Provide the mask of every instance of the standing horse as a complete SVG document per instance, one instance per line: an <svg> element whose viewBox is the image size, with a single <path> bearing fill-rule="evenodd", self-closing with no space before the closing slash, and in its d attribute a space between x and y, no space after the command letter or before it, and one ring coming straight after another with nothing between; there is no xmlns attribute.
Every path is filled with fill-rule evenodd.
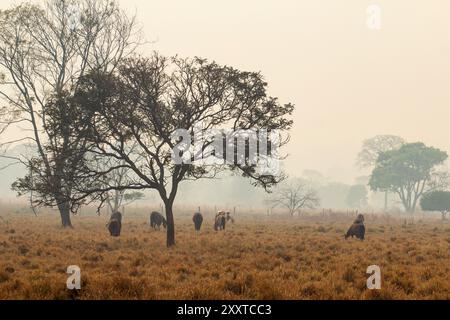
<svg viewBox="0 0 450 320"><path fill-rule="evenodd" d="M155 229L160 230L160 227L162 224L165 229L167 225L166 219L162 216L162 214L161 213L154 211L153 211L150 216L150 223L151 227Z"/></svg>
<svg viewBox="0 0 450 320"><path fill-rule="evenodd" d="M120 236L121 231L121 227L122 215L120 212L117 211L112 214L108 223L107 226L111 236L117 237Z"/></svg>
<svg viewBox="0 0 450 320"><path fill-rule="evenodd" d="M199 212L198 212L193 215L193 220L195 228L196 231L200 231L203 220L203 217L201 213Z"/></svg>

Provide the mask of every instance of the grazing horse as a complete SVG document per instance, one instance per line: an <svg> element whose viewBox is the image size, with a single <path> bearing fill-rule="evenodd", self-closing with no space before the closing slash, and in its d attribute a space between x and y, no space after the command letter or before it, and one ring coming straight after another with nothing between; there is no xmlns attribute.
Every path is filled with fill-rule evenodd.
<svg viewBox="0 0 450 320"><path fill-rule="evenodd" d="M107 226L111 236L117 237L120 236L121 231L121 227L122 215L120 212L117 211L112 214L108 223Z"/></svg>
<svg viewBox="0 0 450 320"><path fill-rule="evenodd" d="M201 213L199 212L198 212L193 215L193 220L195 228L196 231L200 231L201 226L203 221L203 217Z"/></svg>
<svg viewBox="0 0 450 320"><path fill-rule="evenodd" d="M221 230L225 230L225 226L227 221L226 214L227 213L223 211L219 211L216 215L215 217L214 230L218 231Z"/></svg>
<svg viewBox="0 0 450 320"><path fill-rule="evenodd" d="M361 214L359 214L351 226L348 230L345 236L345 240L349 237L355 237L361 240L364 240L365 233L364 216Z"/></svg>
<svg viewBox="0 0 450 320"><path fill-rule="evenodd" d="M160 230L161 223L165 229L167 225L166 219L162 216L162 214L161 213L154 211L153 211L150 216L150 224L152 228L159 230Z"/></svg>

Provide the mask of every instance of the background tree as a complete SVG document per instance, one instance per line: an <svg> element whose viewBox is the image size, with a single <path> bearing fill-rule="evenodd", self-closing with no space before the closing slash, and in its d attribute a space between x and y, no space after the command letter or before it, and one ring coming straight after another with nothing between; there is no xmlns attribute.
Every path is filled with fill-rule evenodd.
<svg viewBox="0 0 450 320"><path fill-rule="evenodd" d="M101 187L108 188L112 187L114 189L104 193L99 193L104 197L103 201L105 201L110 209L111 213L118 211L121 206L127 205L144 198L144 193L137 191L131 191L120 187L126 186L132 183L133 179L132 177L133 173L123 160L119 160L113 157L97 157L94 158L98 168L99 168L97 172L104 172L105 174L101 175L97 174L96 177L101 179L100 183ZM131 146L129 153L131 153L134 146Z"/></svg>
<svg viewBox="0 0 450 320"><path fill-rule="evenodd" d="M450 213L450 192L446 191L432 191L424 194L420 201L421 208L425 211L437 211L441 212L442 220L446 220L446 216L449 211Z"/></svg>
<svg viewBox="0 0 450 320"><path fill-rule="evenodd" d="M0 72L4 73L4 78L0 83L0 97L8 104L2 111L2 132L6 131L10 126L20 124L24 129L24 136L2 143L4 153L12 145L23 142L33 145L35 153L32 157L19 156L14 159L26 167L27 176L17 182L14 186L22 193L33 190L36 203L43 205L56 205L59 209L63 226L71 226L70 211L75 211L79 204L73 202L73 185L79 183L74 180L85 141L70 135L70 125L76 121L56 111L68 105L67 100L77 87L78 79L91 70L113 71L121 59L132 53L140 41L140 34L134 18L130 18L120 9L115 1L107 0L50 0L41 5L34 5L26 3L14 6L11 10L0 11Z"/></svg>
<svg viewBox="0 0 450 320"><path fill-rule="evenodd" d="M368 205L367 200L368 193L366 187L363 185L354 185L350 187L348 194L346 198L346 203L352 208L361 208Z"/></svg>
<svg viewBox="0 0 450 320"><path fill-rule="evenodd" d="M356 162L358 167L361 169L373 169L380 154L388 151L395 150L401 147L406 142L403 138L393 135L377 135L377 136L367 139L363 141L362 150L358 154ZM382 190L385 195L384 211L387 211L388 203L388 196L389 190Z"/></svg>
<svg viewBox="0 0 450 320"><path fill-rule="evenodd" d="M297 211L299 213L301 209L306 208L315 208L320 205L320 200L316 190L312 189L306 182L299 179L285 183L281 187L280 185L270 198L271 207L273 208L277 207L286 208L292 217Z"/></svg>
<svg viewBox="0 0 450 320"><path fill-rule="evenodd" d="M405 144L400 149L388 151L380 154L378 158L369 183L372 190L388 190L396 193L399 197L406 211L410 213L414 213L419 198L426 192L438 187L435 182L436 171L435 167L443 163L448 157L447 153L436 148L424 146L426 144L419 142Z"/></svg>
<svg viewBox="0 0 450 320"><path fill-rule="evenodd" d="M95 150L89 151L97 156L114 158L124 162L125 166L133 172L132 180L123 188L132 190L143 189L155 189L164 203L167 222L167 246L175 245L175 236L173 206L181 181L216 177L217 173L226 170L251 178L255 186L261 186L267 189L280 181L282 175L259 171L252 162L247 148L244 156L234 146L235 133L239 130L261 129L276 130L281 133L280 146L288 141L287 131L291 128L292 122L289 118L293 110L292 104L281 105L277 99L267 95L266 90L267 84L259 73L251 72L244 72L198 58L193 59L166 58L156 54L149 58L138 58L128 59L114 74L100 73L93 73L83 78L77 96L79 103L91 117L91 140L96 146ZM214 143L212 138L207 136L208 129L231 129L233 133L222 138L226 146L224 154L213 153L217 161L213 164L181 163L174 162L176 145L183 144L190 149L181 156L191 155L195 159ZM185 129L188 133L202 135L205 139L195 144L186 137L182 138L173 134L179 129ZM106 192L117 187L92 189L87 192ZM274 144L269 143L268 152L276 157ZM128 145L136 145L131 153ZM223 159L235 159L227 162ZM97 168L93 168L94 174Z"/></svg>

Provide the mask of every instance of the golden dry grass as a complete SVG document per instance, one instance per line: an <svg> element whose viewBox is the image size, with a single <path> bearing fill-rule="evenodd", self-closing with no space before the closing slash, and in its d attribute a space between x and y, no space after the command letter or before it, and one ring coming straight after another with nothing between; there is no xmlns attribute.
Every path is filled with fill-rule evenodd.
<svg viewBox="0 0 450 320"><path fill-rule="evenodd" d="M429 219L405 225L402 220L370 217L366 218L366 241L343 240L343 235L353 218L345 216L297 218L241 217L224 232L215 232L212 228L211 217L207 218L200 233L196 234L189 216L176 218L177 246L168 250L165 246L165 231L151 231L146 217L125 217L121 238L110 238L105 227L106 217L74 217L74 230L61 229L57 216L22 217L7 215L8 225L0 222L0 299L282 299L450 299L450 225ZM66 289L66 267L77 264L81 268L82 288L78 294ZM368 290L366 286L366 267L375 264L381 266L382 290Z"/></svg>

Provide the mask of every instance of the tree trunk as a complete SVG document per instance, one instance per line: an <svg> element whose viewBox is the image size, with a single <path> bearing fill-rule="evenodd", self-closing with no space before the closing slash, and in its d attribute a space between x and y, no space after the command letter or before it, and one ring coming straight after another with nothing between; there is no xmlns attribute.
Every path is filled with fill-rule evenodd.
<svg viewBox="0 0 450 320"><path fill-rule="evenodd" d="M400 198L402 202L406 213L409 214L413 214L415 210L413 207L411 199L407 199L404 197L400 196Z"/></svg>
<svg viewBox="0 0 450 320"><path fill-rule="evenodd" d="M167 225L167 247L170 247L175 245L175 231L174 227L173 206L173 201L168 200L165 202L165 206Z"/></svg>
<svg viewBox="0 0 450 320"><path fill-rule="evenodd" d="M70 208L68 203L66 202L64 202L58 205L58 207L60 213L62 225L65 229L67 227L71 228L73 227L71 223Z"/></svg>

